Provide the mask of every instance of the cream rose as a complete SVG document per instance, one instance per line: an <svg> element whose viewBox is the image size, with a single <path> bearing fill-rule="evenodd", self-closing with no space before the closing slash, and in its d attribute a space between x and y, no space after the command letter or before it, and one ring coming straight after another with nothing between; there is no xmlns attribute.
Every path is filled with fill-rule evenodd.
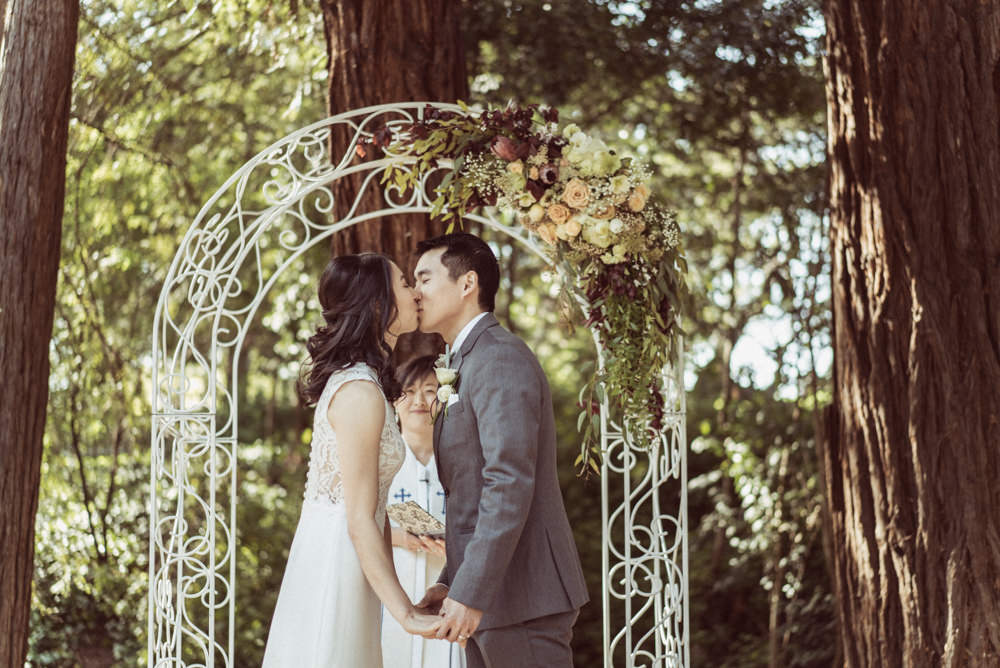
<svg viewBox="0 0 1000 668"><path fill-rule="evenodd" d="M636 212L642 211L646 205L648 196L648 188L645 195L640 189L645 186L639 186L631 193L626 203L631 211Z"/></svg>
<svg viewBox="0 0 1000 668"><path fill-rule="evenodd" d="M507 167L508 171L517 174L522 174L524 167L523 163L519 160L514 162L509 163Z"/></svg>
<svg viewBox="0 0 1000 668"><path fill-rule="evenodd" d="M564 205L556 203L548 207L547 213L549 218L556 224L560 224L566 221L570 216L570 210Z"/></svg>
<svg viewBox="0 0 1000 668"><path fill-rule="evenodd" d="M579 220L575 217L568 220L561 226L567 239L571 239L580 234L582 228Z"/></svg>
<svg viewBox="0 0 1000 668"><path fill-rule="evenodd" d="M567 183L563 192L561 199L569 206L573 208L580 209L586 206L590 199L590 188L584 181L578 178L574 178Z"/></svg>
<svg viewBox="0 0 1000 668"><path fill-rule="evenodd" d="M532 223L536 223L540 222L545 215L546 211L544 207L539 204L535 204L530 207L528 214L528 218Z"/></svg>
<svg viewBox="0 0 1000 668"><path fill-rule="evenodd" d="M547 223L539 226L536 231L540 238L541 238L547 243L551 245L555 245L557 238L556 227L557 226L551 223Z"/></svg>
<svg viewBox="0 0 1000 668"><path fill-rule="evenodd" d="M435 369L435 373L438 383L444 386L452 384L457 378L457 371L453 369L439 367Z"/></svg>
<svg viewBox="0 0 1000 668"><path fill-rule="evenodd" d="M540 174L538 167L532 166L529 170L529 178L533 180L537 180L539 178Z"/></svg>
<svg viewBox="0 0 1000 668"><path fill-rule="evenodd" d="M615 213L614 206L610 204L606 204L598 209L596 212L592 214L594 218L602 220L607 220L613 218Z"/></svg>
<svg viewBox="0 0 1000 668"><path fill-rule="evenodd" d="M443 404L446 404L450 397L455 393L454 388L450 385L443 385L438 388L437 393L437 400Z"/></svg>

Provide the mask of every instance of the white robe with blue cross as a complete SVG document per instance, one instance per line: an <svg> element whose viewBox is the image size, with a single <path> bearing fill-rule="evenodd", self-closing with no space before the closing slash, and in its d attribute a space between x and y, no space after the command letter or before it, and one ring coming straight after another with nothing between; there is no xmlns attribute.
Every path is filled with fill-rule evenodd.
<svg viewBox="0 0 1000 668"><path fill-rule="evenodd" d="M461 647L444 640L428 640L408 634L383 608L382 643L384 668L465 668L465 654ZM445 499L442 486L439 481L433 454L425 467L407 446L403 465L390 486L388 503L393 504L413 500L444 524L446 514ZM394 545L393 558L400 584L413 602L419 601L429 586L434 583L444 565L444 557L421 552L413 552Z"/></svg>

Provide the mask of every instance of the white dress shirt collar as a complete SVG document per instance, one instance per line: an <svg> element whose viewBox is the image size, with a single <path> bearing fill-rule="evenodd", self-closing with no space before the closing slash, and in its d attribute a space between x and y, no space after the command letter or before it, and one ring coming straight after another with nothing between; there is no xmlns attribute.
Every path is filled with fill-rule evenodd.
<svg viewBox="0 0 1000 668"><path fill-rule="evenodd" d="M453 344L449 349L452 356L461 349L461 346L471 331L478 322L490 312L484 311L470 320L458 334Z"/></svg>

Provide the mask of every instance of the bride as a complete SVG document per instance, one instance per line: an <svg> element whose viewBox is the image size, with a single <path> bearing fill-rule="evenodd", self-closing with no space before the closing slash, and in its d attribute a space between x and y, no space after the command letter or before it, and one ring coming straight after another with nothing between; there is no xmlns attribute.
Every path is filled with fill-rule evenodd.
<svg viewBox="0 0 1000 668"><path fill-rule="evenodd" d="M303 399L316 408L304 504L290 551L270 630L263 663L264 668L381 668L380 625L381 605L409 632L433 638L441 618L417 611L398 582L392 559L390 531L385 512L388 488L404 459L404 447L391 403L402 394L389 360L398 335L416 329L418 315L414 290L394 263L380 254L366 253L333 258L322 274L318 289L325 322L308 341L309 364L298 386Z"/></svg>

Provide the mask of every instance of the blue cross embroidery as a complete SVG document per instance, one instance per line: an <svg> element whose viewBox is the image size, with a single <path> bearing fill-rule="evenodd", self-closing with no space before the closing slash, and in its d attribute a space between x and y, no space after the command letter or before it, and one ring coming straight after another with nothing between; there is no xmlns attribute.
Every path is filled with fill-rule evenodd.
<svg viewBox="0 0 1000 668"><path fill-rule="evenodd" d="M405 488L401 488L399 492L393 496L398 499L401 503L405 501L413 496L407 492L406 492Z"/></svg>
<svg viewBox="0 0 1000 668"><path fill-rule="evenodd" d="M436 493L441 499L442 503L441 508L441 514L444 515L446 514L446 500L443 491L438 490Z"/></svg>

